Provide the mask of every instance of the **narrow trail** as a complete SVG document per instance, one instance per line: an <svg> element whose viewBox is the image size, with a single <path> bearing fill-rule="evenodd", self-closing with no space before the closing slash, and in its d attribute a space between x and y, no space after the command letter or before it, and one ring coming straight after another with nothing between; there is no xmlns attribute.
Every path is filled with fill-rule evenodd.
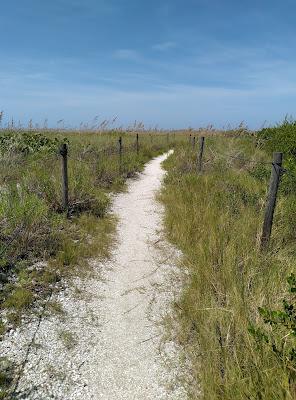
<svg viewBox="0 0 296 400"><path fill-rule="evenodd" d="M161 237L162 221L162 206L155 200L155 195L160 188L164 173L161 163L168 155L162 155L149 162L138 179L130 181L127 192L117 195L114 200L113 211L119 218L117 243L111 259L102 265L94 263L95 274L89 279L77 280L75 289L68 288L65 293L59 295L59 300L66 312L64 317L51 316L41 324L28 362L24 369L24 375L20 381L17 398L37 399L132 400L186 400L186 393L179 380L179 351L173 341L164 338L165 331L162 322L170 310L171 303L178 294L171 288L178 285L177 281L172 284L172 279L179 279L174 263L178 253ZM0 350L8 356L20 360L34 327L32 322L29 326L21 329L9 336L1 345Z"/></svg>
<svg viewBox="0 0 296 400"><path fill-rule="evenodd" d="M114 204L114 211L120 218L118 231L119 235L119 243L113 260L114 264L107 277L108 284L106 287L104 305L108 321L102 330L100 337L100 343L93 354L94 360L100 360L96 373L91 375L91 385L100 395L96 398L105 399L158 399L167 398L165 390L161 385L161 378L165 378L166 373L158 359L159 353L157 337L159 333L153 322L156 316L152 311L162 304L154 298L155 290L153 285L162 283L163 279L159 270L161 266L159 257L165 257L156 253L155 244L159 238L159 231L161 227L161 216L159 212L159 205L155 200L155 192L159 190L164 172L160 165L166 156L161 156L149 163L139 180L132 182L127 193L116 198Z"/></svg>

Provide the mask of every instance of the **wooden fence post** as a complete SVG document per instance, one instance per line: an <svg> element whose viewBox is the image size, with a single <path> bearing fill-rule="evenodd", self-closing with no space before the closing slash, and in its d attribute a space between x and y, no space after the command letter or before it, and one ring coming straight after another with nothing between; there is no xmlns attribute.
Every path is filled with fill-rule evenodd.
<svg viewBox="0 0 296 400"><path fill-rule="evenodd" d="M62 144L60 148L60 154L62 157L62 203L63 209L67 214L68 217L69 207L69 197L68 192L69 194L68 183L68 162L67 158L68 152L68 148L67 144Z"/></svg>
<svg viewBox="0 0 296 400"><path fill-rule="evenodd" d="M261 250L265 249L268 245L271 234L274 214L276 203L278 190L282 168L283 153L279 152L275 152L273 156L271 175L270 181L269 190L265 212L263 227L261 241Z"/></svg>
<svg viewBox="0 0 296 400"><path fill-rule="evenodd" d="M199 142L199 149L197 166L198 172L201 172L202 170L202 163L204 148L205 137L200 137Z"/></svg>
<svg viewBox="0 0 296 400"><path fill-rule="evenodd" d="M192 143L193 150L195 147L196 141L196 137L194 135Z"/></svg>
<svg viewBox="0 0 296 400"><path fill-rule="evenodd" d="M136 139L136 147L137 155L139 155L139 135L137 132Z"/></svg>
<svg viewBox="0 0 296 400"><path fill-rule="evenodd" d="M189 138L189 146L192 142L192 135L190 133Z"/></svg>
<svg viewBox="0 0 296 400"><path fill-rule="evenodd" d="M121 173L122 167L122 137L120 137L118 142L119 144L119 170Z"/></svg>

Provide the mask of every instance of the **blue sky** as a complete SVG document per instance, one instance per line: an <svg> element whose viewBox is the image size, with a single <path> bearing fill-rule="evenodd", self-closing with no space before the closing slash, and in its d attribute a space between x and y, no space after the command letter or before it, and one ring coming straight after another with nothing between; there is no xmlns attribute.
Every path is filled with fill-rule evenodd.
<svg viewBox="0 0 296 400"><path fill-rule="evenodd" d="M2 2L0 12L0 109L4 110L7 119L12 117L25 123L31 118L36 122L42 122L47 117L51 126L63 118L67 125L77 126L81 121L88 122L98 115L100 120L116 117L119 124L127 125L135 120L143 121L147 127L157 125L164 128L200 127L210 124L220 127L230 124L234 125L243 120L252 128L258 127L266 121L272 123L279 121L287 114L295 115L296 89L296 26L295 22L296 0L169 0L50 0L11 0Z"/></svg>

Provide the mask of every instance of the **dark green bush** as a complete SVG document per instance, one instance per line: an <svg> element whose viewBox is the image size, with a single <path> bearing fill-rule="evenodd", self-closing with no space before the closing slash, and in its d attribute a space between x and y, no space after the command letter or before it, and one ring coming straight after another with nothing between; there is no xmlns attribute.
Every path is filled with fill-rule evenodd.
<svg viewBox="0 0 296 400"><path fill-rule="evenodd" d="M0 152L3 153L9 152L10 153L20 153L25 155L42 151L52 152L56 152L62 142L68 142L67 139L50 138L41 133L33 132L6 131L1 133L0 138Z"/></svg>
<svg viewBox="0 0 296 400"><path fill-rule="evenodd" d="M258 144L270 153L275 152L284 152L284 160L285 166L291 170L292 172L296 172L296 121L286 118L282 123L277 125L273 127L265 128L258 132Z"/></svg>
<svg viewBox="0 0 296 400"><path fill-rule="evenodd" d="M282 151L286 153L291 155L296 156L296 122L292 119L285 118L283 122L273 127L264 128L258 132L259 143L264 143L265 147L272 151Z"/></svg>

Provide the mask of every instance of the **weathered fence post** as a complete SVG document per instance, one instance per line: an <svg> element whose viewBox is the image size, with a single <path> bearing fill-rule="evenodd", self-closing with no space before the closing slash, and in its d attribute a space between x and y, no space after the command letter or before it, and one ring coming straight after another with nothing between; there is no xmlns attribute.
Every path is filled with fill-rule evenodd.
<svg viewBox="0 0 296 400"><path fill-rule="evenodd" d="M189 146L192 142L192 135L190 133L189 138Z"/></svg>
<svg viewBox="0 0 296 400"><path fill-rule="evenodd" d="M271 175L270 181L269 190L265 212L263 227L261 241L261 248L262 250L267 247L271 235L273 220L274 213L276 204L278 190L282 168L283 153L279 152L275 152L273 156Z"/></svg>
<svg viewBox="0 0 296 400"><path fill-rule="evenodd" d="M201 172L202 170L202 163L204 148L205 137L200 137L199 142L199 151L198 155L197 166L198 172Z"/></svg>
<svg viewBox="0 0 296 400"><path fill-rule="evenodd" d="M193 150L195 147L196 141L196 137L194 135L192 143Z"/></svg>
<svg viewBox="0 0 296 400"><path fill-rule="evenodd" d="M139 155L139 135L137 132L136 139L136 147L137 155Z"/></svg>
<svg viewBox="0 0 296 400"><path fill-rule="evenodd" d="M68 164L67 160L68 150L67 144L62 144L60 148L60 154L62 157L62 203L63 209L67 214L68 217L69 205L69 199L68 192L69 194L68 185Z"/></svg>
<svg viewBox="0 0 296 400"><path fill-rule="evenodd" d="M118 142L119 144L119 170L121 173L122 167L122 137L120 137Z"/></svg>

